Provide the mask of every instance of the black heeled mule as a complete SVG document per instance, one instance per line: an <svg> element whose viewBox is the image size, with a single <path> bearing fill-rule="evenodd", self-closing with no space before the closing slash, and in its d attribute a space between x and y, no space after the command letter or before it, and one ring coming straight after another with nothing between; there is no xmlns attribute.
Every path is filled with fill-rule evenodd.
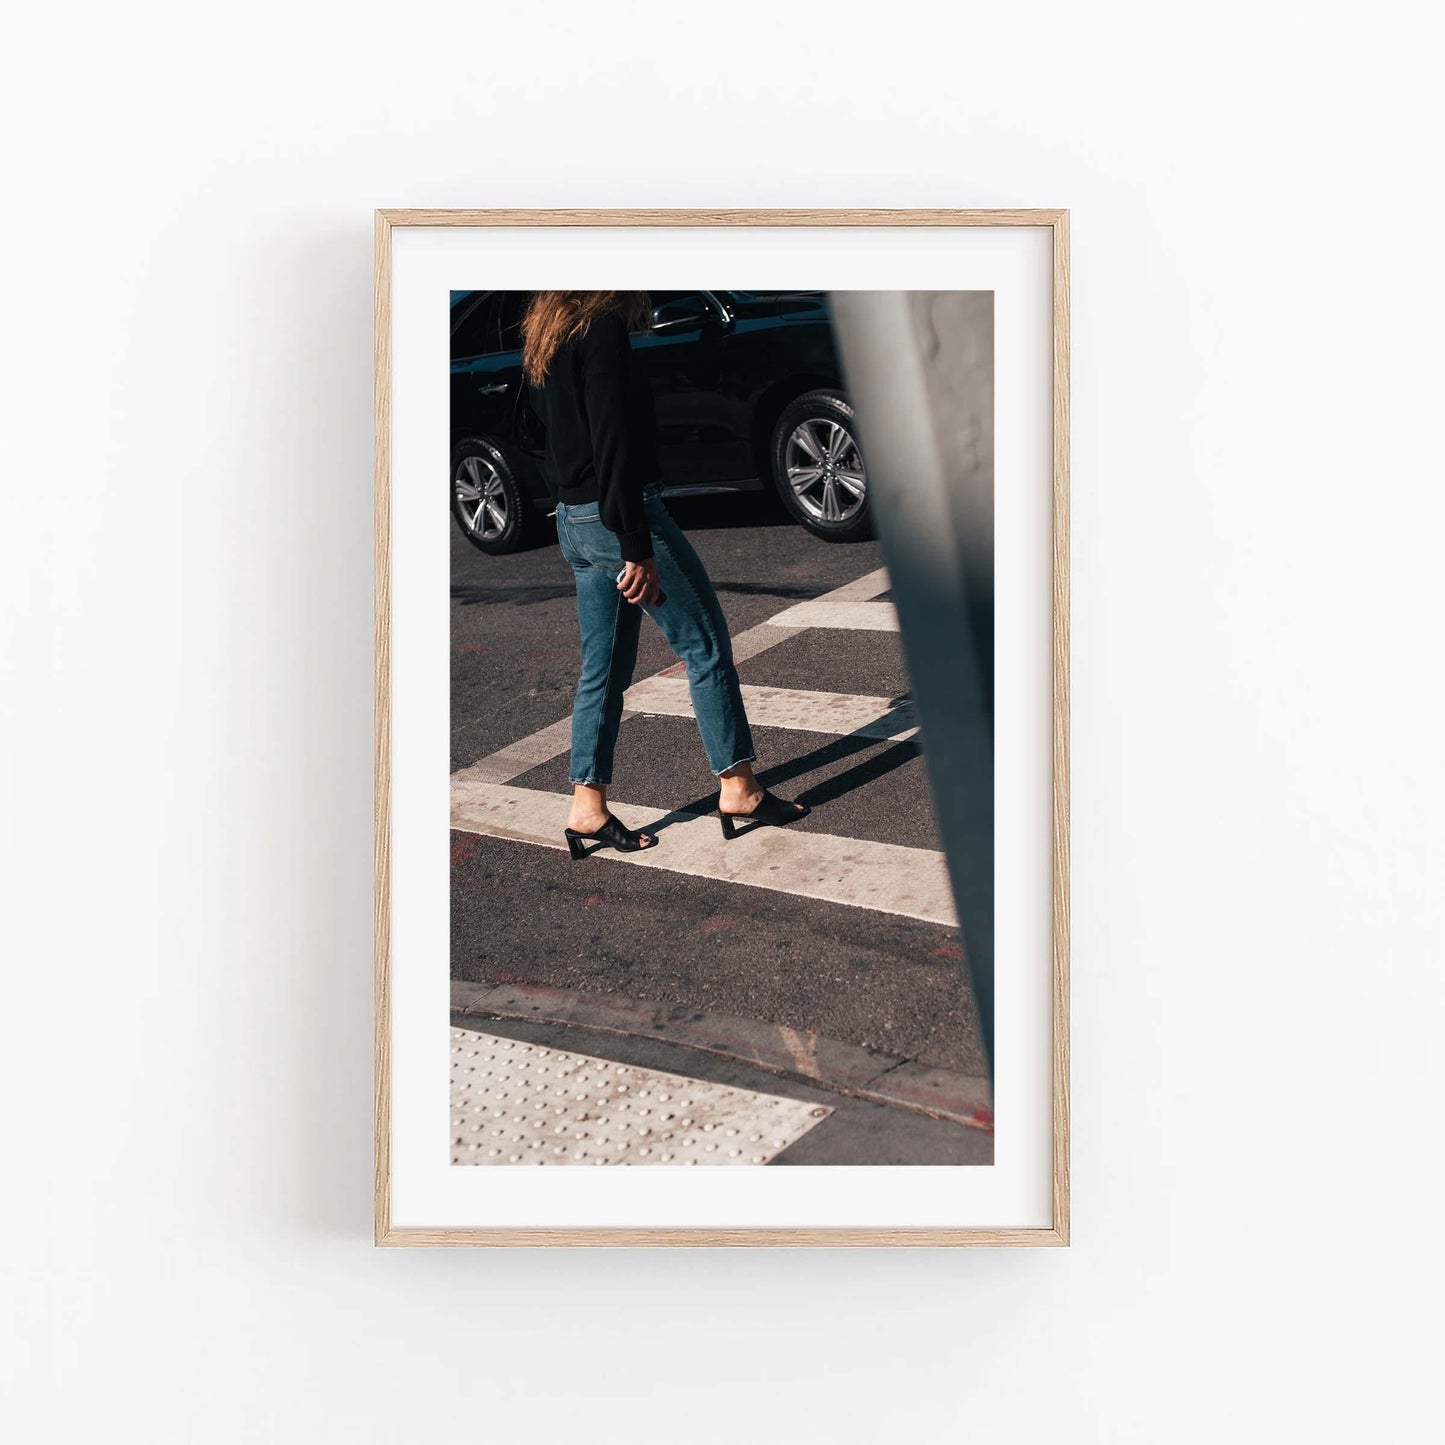
<svg viewBox="0 0 1445 1445"><path fill-rule="evenodd" d="M563 829L571 857L576 862L588 856L583 844L592 841L611 846L620 852L641 851L645 848L656 846L656 836L641 830L629 830L615 816L609 815L607 821L598 829L590 833L576 831L569 827ZM651 842L645 845L640 840L645 836L651 838Z"/></svg>
<svg viewBox="0 0 1445 1445"><path fill-rule="evenodd" d="M718 811L723 835L727 841L739 836L738 823L761 826L783 826L808 815L810 809L804 805L780 799L765 788L762 797L752 812L736 814ZM742 832L752 831L745 827Z"/></svg>

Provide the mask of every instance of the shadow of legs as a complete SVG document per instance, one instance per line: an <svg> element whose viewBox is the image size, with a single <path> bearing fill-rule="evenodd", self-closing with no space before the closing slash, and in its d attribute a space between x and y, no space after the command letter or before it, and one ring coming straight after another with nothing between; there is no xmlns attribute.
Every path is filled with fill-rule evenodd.
<svg viewBox="0 0 1445 1445"><path fill-rule="evenodd" d="M797 794L795 800L811 808L834 800L898 768L919 754L920 748L914 739L897 741L856 765ZM775 787L825 766L879 747L879 739L849 735L835 740L810 752L760 771L757 780L765 787ZM719 793L713 792L678 807L647 827L647 831L657 832L672 824L715 811L718 805Z"/></svg>

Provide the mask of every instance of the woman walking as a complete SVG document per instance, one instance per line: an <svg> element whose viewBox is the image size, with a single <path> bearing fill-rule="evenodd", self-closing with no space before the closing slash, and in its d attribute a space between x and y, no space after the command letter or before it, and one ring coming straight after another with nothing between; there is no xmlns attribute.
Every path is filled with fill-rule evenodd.
<svg viewBox="0 0 1445 1445"><path fill-rule="evenodd" d="M546 435L545 464L557 502L558 543L575 576L583 664L573 710L570 780L575 790L565 834L573 859L584 857L584 842L595 841L629 852L656 845L655 836L628 829L608 811L606 796L625 691L633 679L643 610L653 617L674 652L686 664L693 709L710 767L719 779L719 810L724 838L736 837L735 820L743 817L762 825L783 825L807 814L805 806L779 799L757 782L752 767L755 755L725 620L705 567L663 503L655 441L656 423L651 387L632 357L628 331L646 329L651 311L646 292L536 292L523 320L523 364Z"/></svg>

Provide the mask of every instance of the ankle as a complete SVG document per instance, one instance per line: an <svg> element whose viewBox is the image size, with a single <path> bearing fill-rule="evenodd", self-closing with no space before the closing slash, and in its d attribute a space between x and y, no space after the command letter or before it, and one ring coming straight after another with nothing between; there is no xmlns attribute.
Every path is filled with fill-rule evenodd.
<svg viewBox="0 0 1445 1445"><path fill-rule="evenodd" d="M609 813L605 800L594 796L574 796L569 812L567 826L577 831L592 831L607 820Z"/></svg>
<svg viewBox="0 0 1445 1445"><path fill-rule="evenodd" d="M738 804L750 804L762 797L763 789L755 778L750 776L722 777L720 781L720 803L735 809Z"/></svg>

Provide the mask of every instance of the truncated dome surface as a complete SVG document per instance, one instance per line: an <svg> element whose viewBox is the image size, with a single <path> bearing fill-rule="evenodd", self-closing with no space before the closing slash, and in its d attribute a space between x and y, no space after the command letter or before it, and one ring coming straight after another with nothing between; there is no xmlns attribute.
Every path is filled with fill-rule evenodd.
<svg viewBox="0 0 1445 1445"><path fill-rule="evenodd" d="M455 1028L451 1032L451 1163L456 1164L507 1165L580 1164L764 1165L832 1113L830 1108Z"/></svg>

